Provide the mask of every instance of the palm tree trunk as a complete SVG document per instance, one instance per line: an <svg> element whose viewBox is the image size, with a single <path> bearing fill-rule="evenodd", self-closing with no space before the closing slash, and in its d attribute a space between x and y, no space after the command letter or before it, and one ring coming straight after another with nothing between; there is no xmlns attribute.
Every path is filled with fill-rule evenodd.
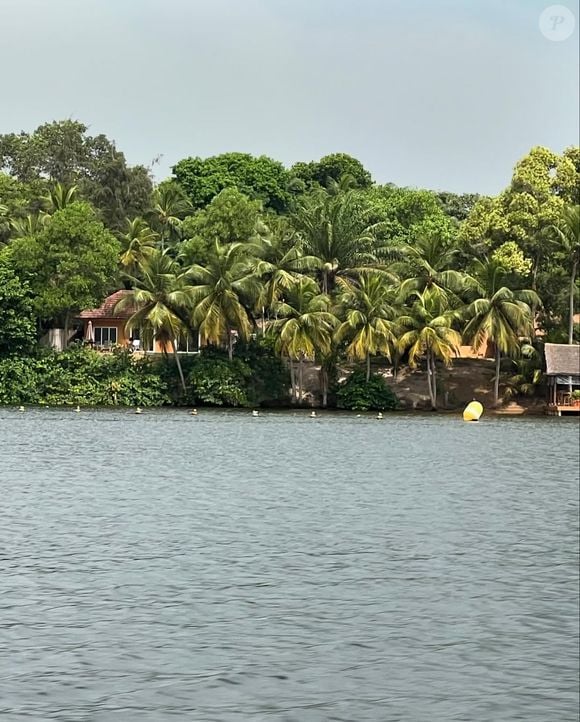
<svg viewBox="0 0 580 722"><path fill-rule="evenodd" d="M232 330L228 328L228 357L230 362L232 362L233 358L233 339Z"/></svg>
<svg viewBox="0 0 580 722"><path fill-rule="evenodd" d="M576 260L573 264L570 285L569 310L569 334L568 343L573 345L574 327L574 305L575 283L577 268L577 264Z"/></svg>
<svg viewBox="0 0 580 722"><path fill-rule="evenodd" d="M290 368L291 390L291 403L295 405L296 399L296 372L293 359L290 356Z"/></svg>
<svg viewBox="0 0 580 722"><path fill-rule="evenodd" d="M298 392L298 402L301 403L303 396L303 360L302 355L299 360L299 369Z"/></svg>
<svg viewBox="0 0 580 722"><path fill-rule="evenodd" d="M433 381L433 375L431 363L431 353L429 350L427 353L427 370L428 384L428 388L432 410L436 410L436 398L434 390Z"/></svg>
<svg viewBox="0 0 580 722"><path fill-rule="evenodd" d="M371 367L370 360L370 355L371 354L367 353L366 358L366 382L368 383L370 380Z"/></svg>
<svg viewBox="0 0 580 722"><path fill-rule="evenodd" d="M320 371L321 379L322 403L322 408L327 408L328 392L328 371L322 362Z"/></svg>
<svg viewBox="0 0 580 722"><path fill-rule="evenodd" d="M435 411L437 408L437 373L436 360L433 354L431 364L432 362L432 377L433 397L434 403L433 407Z"/></svg>
<svg viewBox="0 0 580 722"><path fill-rule="evenodd" d="M496 343L496 361L495 370L494 393L494 406L497 406L499 402L499 388L500 378L501 356L501 351L498 345Z"/></svg>
<svg viewBox="0 0 580 722"><path fill-rule="evenodd" d="M181 364L175 343L176 342L171 338L171 344L172 350L178 371L182 387L184 394L187 391L186 384Z"/></svg>

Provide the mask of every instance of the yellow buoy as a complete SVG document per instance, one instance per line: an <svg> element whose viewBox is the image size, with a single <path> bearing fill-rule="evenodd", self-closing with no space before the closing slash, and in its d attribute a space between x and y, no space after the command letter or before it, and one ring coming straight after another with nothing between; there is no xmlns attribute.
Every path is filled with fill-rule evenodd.
<svg viewBox="0 0 580 722"><path fill-rule="evenodd" d="M482 404L477 401L471 401L463 411L463 421L478 421L482 414L484 410Z"/></svg>

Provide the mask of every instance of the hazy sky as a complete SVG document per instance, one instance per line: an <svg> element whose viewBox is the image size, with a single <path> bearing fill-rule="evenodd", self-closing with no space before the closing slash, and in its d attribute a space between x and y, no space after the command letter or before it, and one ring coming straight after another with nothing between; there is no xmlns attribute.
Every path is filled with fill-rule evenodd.
<svg viewBox="0 0 580 722"><path fill-rule="evenodd" d="M162 155L154 174L164 178L178 159L191 155L206 156L232 150L271 155L288 165L341 150L359 158L379 182L462 191L497 192L508 183L513 163L534 145L546 145L557 151L578 142L578 0L561 0L576 16L575 34L563 42L550 41L540 32L538 19L550 0L0 0L0 132L28 131L49 120L72 117L113 138L131 163L149 164L155 156Z"/></svg>

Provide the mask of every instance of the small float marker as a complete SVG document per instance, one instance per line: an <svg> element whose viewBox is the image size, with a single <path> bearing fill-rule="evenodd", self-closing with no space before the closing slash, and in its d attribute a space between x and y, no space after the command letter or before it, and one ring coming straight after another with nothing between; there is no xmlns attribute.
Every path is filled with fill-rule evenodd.
<svg viewBox="0 0 580 722"><path fill-rule="evenodd" d="M317 416L316 411L313 410L310 414L310 418L317 418Z"/></svg>
<svg viewBox="0 0 580 722"><path fill-rule="evenodd" d="M142 414L142 409L139 407L136 408L134 413L137 414Z"/></svg>
<svg viewBox="0 0 580 722"><path fill-rule="evenodd" d="M197 408L196 410L195 408L191 410L190 413L191 416L197 416L198 414Z"/></svg>
<svg viewBox="0 0 580 722"><path fill-rule="evenodd" d="M379 412L376 417L378 420L382 420L383 418L383 414L380 412Z"/></svg>
<svg viewBox="0 0 580 722"><path fill-rule="evenodd" d="M252 417L254 417L254 418L259 416L259 412L257 410L253 410L252 413Z"/></svg>
<svg viewBox="0 0 580 722"><path fill-rule="evenodd" d="M19 412L23 412L25 411L25 407L23 406L19 406L18 410Z"/></svg>
<svg viewBox="0 0 580 722"><path fill-rule="evenodd" d="M81 410L79 405L77 405L75 411L76 413L80 413Z"/></svg>

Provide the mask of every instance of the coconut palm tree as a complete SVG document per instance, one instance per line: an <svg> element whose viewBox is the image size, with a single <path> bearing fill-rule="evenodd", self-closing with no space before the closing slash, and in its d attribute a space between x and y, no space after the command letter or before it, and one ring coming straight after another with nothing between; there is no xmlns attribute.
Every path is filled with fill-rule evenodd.
<svg viewBox="0 0 580 722"><path fill-rule="evenodd" d="M301 402L303 398L303 360L313 360L318 356L327 357L331 354L333 332L338 322L331 310L331 304L329 296L320 292L320 288L314 280L307 277L301 277L288 291L284 299L275 304L277 319L271 324L271 330L276 338L276 347L279 353L289 358L292 388L292 403ZM294 366L298 362L298 373Z"/></svg>
<svg viewBox="0 0 580 722"><path fill-rule="evenodd" d="M445 296L433 288L429 288L420 293L414 292L414 301L409 313L400 317L397 324L400 334L397 346L400 352L408 351L408 357L410 368L415 368L422 357L426 358L427 370L428 388L432 409L437 410L437 360L442 361L447 367L451 364L453 357L457 355L461 340L460 334L452 327L458 316L457 312L450 310Z"/></svg>
<svg viewBox="0 0 580 722"><path fill-rule="evenodd" d="M180 239L180 229L182 220L192 211L192 205L182 189L175 183L170 182L162 184L155 189L153 196L153 207L146 215L151 226L159 235L161 249L163 250L169 245L173 245Z"/></svg>
<svg viewBox="0 0 580 722"><path fill-rule="evenodd" d="M533 319L531 306L540 306L540 300L535 292L531 290L513 291L505 285L508 273L495 259L475 260L472 276L475 284L469 293L476 296L465 310L464 315L468 320L464 333L465 339L472 344L475 350L490 340L495 345L496 369L494 384L494 404L498 405L499 399L500 370L502 354L519 355L521 337L531 338L533 331Z"/></svg>
<svg viewBox="0 0 580 722"><path fill-rule="evenodd" d="M133 219L126 219L125 224L125 228L117 234L122 246L120 258L120 262L125 271L129 273L134 273L138 267L147 257L151 257L154 253L158 239L158 234L153 231L144 219L138 217Z"/></svg>
<svg viewBox="0 0 580 722"><path fill-rule="evenodd" d="M265 333L265 314L273 309L275 305L281 298L296 282L303 273L312 270L316 267L316 259L304 256L299 243L293 231L284 224L277 223L273 229L268 228L258 240L254 240L249 246L249 256L252 272L261 279L262 290L257 301L257 310L261 313L263 330Z"/></svg>
<svg viewBox="0 0 580 722"><path fill-rule="evenodd" d="M576 279L578 268L580 264L580 205L567 205L563 210L558 225L551 227L554 234L560 250L565 256L570 268L569 313L568 344L572 344L574 340L574 301L576 290Z"/></svg>
<svg viewBox="0 0 580 722"><path fill-rule="evenodd" d="M400 300L405 301L412 293L421 293L427 289L434 293L449 297L456 302L458 296L469 284L469 277L464 273L451 269L458 251L451 243L436 235L418 238L414 245L408 244L402 249L404 262L408 276L401 283L399 293Z"/></svg>
<svg viewBox="0 0 580 722"><path fill-rule="evenodd" d="M211 256L205 266L193 265L187 273L193 284L192 290L194 305L192 317L194 325L198 329L203 342L219 344L227 338L229 360L233 359L234 330L244 340L248 340L255 325L250 312L262 289L258 277L252 273L251 266L248 261L246 245L237 243L222 245L216 242Z"/></svg>
<svg viewBox="0 0 580 722"><path fill-rule="evenodd" d="M329 293L334 290L337 276L353 277L357 272L374 267L382 270L380 261L381 251L377 246L374 234L377 226L368 225L359 200L359 194L352 190L341 193L329 193L321 188L305 197L291 217L291 221L302 242L302 249L305 256L312 259L312 265L318 269L323 293Z"/></svg>
<svg viewBox="0 0 580 722"><path fill-rule="evenodd" d="M188 333L189 329L186 320L192 306L193 301L191 289L188 285L186 276L175 261L164 252L156 250L140 262L136 276L128 276L133 286L116 305L115 312L129 308L134 311L126 323L127 329L140 328L144 344L151 345L155 339L162 345L163 349L171 348L178 371L183 391L186 392L186 384L177 349L178 341Z"/></svg>
<svg viewBox="0 0 580 722"><path fill-rule="evenodd" d="M391 304L391 291L381 276L373 272L362 272L355 284L339 277L338 282L341 293L338 299L340 316L344 313L345 319L336 330L335 340L338 344L347 341L346 356L354 361L366 361L366 381L370 381L370 355L382 354L390 360L392 349L396 343L393 320L396 313Z"/></svg>

